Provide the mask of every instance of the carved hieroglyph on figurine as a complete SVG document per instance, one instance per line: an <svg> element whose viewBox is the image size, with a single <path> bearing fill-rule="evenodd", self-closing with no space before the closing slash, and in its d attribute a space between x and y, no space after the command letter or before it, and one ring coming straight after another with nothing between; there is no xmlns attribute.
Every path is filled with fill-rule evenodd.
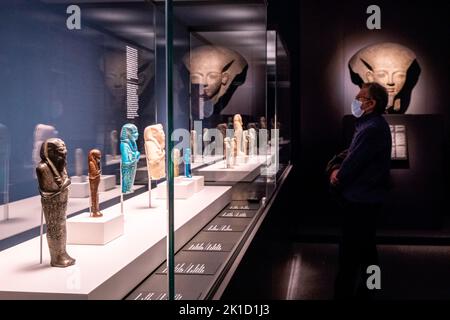
<svg viewBox="0 0 450 320"><path fill-rule="evenodd" d="M157 124L146 127L144 131L145 149L147 162L147 166L149 179L155 179L157 180L165 177L165 136L162 124Z"/></svg>
<svg viewBox="0 0 450 320"><path fill-rule="evenodd" d="M219 110L224 108L238 86L242 85L245 81L248 64L244 57L236 51L224 47L216 46L201 46L194 49L183 58L184 63L186 67L190 72L191 84L195 84L200 85L200 97L206 101L210 101L215 105L221 104Z"/></svg>
<svg viewBox="0 0 450 320"><path fill-rule="evenodd" d="M373 82L377 82L385 87L389 96L387 109L387 113L405 113L409 105L411 96L411 92L418 80L420 73L420 68L416 59L416 55L408 48L396 43L386 42L364 47L352 56L349 62L350 75L353 83L361 87L362 83Z"/></svg>
<svg viewBox="0 0 450 320"><path fill-rule="evenodd" d="M88 171L90 187L91 205L91 214L90 212L91 217L100 217L104 215L100 212L99 205L99 199L98 188L100 183L101 175L101 154L100 150L96 149L92 149L89 153L88 158Z"/></svg>
<svg viewBox="0 0 450 320"><path fill-rule="evenodd" d="M68 255L66 251L66 241L67 237L66 224L66 213L68 198L68 188L71 183L67 173L66 162L67 150L65 144L61 139L56 138L52 138L45 141L41 146L40 154L41 160L36 169L42 206L47 226L47 240L51 258L51 265L55 267L66 267L74 264L75 260Z"/></svg>
<svg viewBox="0 0 450 320"><path fill-rule="evenodd" d="M134 182L136 174L137 164L140 158L140 153L137 147L136 141L138 138L138 131L137 127L133 124L125 124L121 130L120 142L121 157L122 193L131 193Z"/></svg>

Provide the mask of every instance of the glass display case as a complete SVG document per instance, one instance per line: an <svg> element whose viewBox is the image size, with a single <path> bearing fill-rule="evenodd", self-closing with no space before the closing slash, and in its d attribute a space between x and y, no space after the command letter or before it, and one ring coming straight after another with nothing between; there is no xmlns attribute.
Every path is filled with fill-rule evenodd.
<svg viewBox="0 0 450 320"><path fill-rule="evenodd" d="M203 299L220 297L229 277L268 211L290 168L289 63L288 55L277 32L266 30L266 1L84 1L44 0L12 1L0 3L1 35L6 45L0 47L1 82L0 171L0 298L127 299Z"/></svg>

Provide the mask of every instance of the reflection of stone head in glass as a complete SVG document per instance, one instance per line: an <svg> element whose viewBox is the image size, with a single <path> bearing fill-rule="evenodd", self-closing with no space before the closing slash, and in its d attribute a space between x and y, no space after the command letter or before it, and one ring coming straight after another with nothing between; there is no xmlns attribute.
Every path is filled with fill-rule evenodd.
<svg viewBox="0 0 450 320"><path fill-rule="evenodd" d="M116 50L111 50L106 53L103 57L100 63L100 68L104 73L105 83L111 94L115 99L120 100L125 99L126 91L126 83L127 79L126 66L126 53Z"/></svg>
<svg viewBox="0 0 450 320"><path fill-rule="evenodd" d="M48 165L54 165L59 172L61 172L66 168L67 149L64 141L58 138L50 138L45 141L41 146L40 155L42 161L50 164Z"/></svg>
<svg viewBox="0 0 450 320"><path fill-rule="evenodd" d="M201 97L207 100L211 100L215 104L226 92L237 76L243 73L247 68L247 62L240 54L227 48L216 46L202 46L194 49L184 57L184 63L190 73L191 83L196 84L201 86Z"/></svg>
<svg viewBox="0 0 450 320"><path fill-rule="evenodd" d="M121 134L121 138L120 136L121 142L124 142L131 141L135 143L139 136L137 127L133 124L126 124L122 127Z"/></svg>
<svg viewBox="0 0 450 320"><path fill-rule="evenodd" d="M111 94L118 103L124 102L127 92L127 60L126 51L114 48L110 48L102 57L100 61L100 68L104 75L105 84ZM147 52L139 52L138 65L138 94L141 95L146 89L150 82L154 77L154 64L152 63L152 59Z"/></svg>
<svg viewBox="0 0 450 320"><path fill-rule="evenodd" d="M360 50L350 59L349 64L350 70L361 78L353 82L360 85L361 80L365 83L372 82L376 82L385 87L389 95L388 108L392 108L396 111L400 110L401 102L398 96L404 87L407 80L408 71L416 58L415 54L408 48L396 43L382 43L374 45L368 46ZM355 75L352 75L352 80L355 80Z"/></svg>

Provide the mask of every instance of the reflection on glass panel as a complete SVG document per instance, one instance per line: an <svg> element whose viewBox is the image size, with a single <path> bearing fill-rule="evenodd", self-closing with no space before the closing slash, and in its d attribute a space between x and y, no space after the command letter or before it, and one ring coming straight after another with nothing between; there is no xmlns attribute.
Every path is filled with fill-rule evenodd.
<svg viewBox="0 0 450 320"><path fill-rule="evenodd" d="M277 36L277 58L276 62L277 66L277 127L279 131L279 140L280 156L279 161L281 168L289 164L290 164L291 156L291 140L290 142L291 132L290 93L290 72L289 57L282 40L278 33Z"/></svg>
<svg viewBox="0 0 450 320"><path fill-rule="evenodd" d="M21 297L43 293L43 297L72 297L120 299L167 299L173 278L164 261L175 256L175 275L217 275L233 253L241 236L260 217L275 189L282 168L289 160L288 149L290 116L286 112L289 83L287 57L276 33L266 31L266 1L174 1L174 17L166 14L163 1L82 1L76 6L65 0L13 0L0 3L0 36L5 44L0 49L0 254L0 299L11 289ZM175 298L206 298L210 277L202 281L176 281ZM167 217L172 208L175 212L173 222L175 233L167 237ZM173 163L174 196L168 199L167 186ZM166 43L165 18L173 28L173 41ZM173 65L166 64L166 50L173 52ZM213 260L198 252L214 253ZM173 91L167 91L166 84L173 81ZM67 267L67 274L51 267ZM40 239L41 221L46 225ZM167 66L172 66L173 74L167 74ZM168 106L172 94L174 106ZM174 131L169 132L171 121Z"/></svg>
<svg viewBox="0 0 450 320"><path fill-rule="evenodd" d="M6 213L5 204L9 203L9 221L0 225L0 240L10 237L39 225L40 201L35 167L41 162L40 152L42 144L49 138L61 138L67 146L67 170L72 182L69 193L68 215L78 212L89 205L88 156L90 150L98 149L101 154L102 179L100 183L101 203L119 195L120 157L120 132L123 125L129 123L137 125L139 135L136 146L144 156L143 130L146 126L155 123L157 115L155 103L155 41L153 22L153 5L143 2L100 3L87 1L79 5L82 17L80 29L68 29L68 4L64 1L9 1L1 4L0 18L2 25L0 36L5 44L0 49L0 82L2 137L1 161L9 166L2 166L1 183L2 211ZM139 161L136 176L136 184L145 184L147 180L145 161ZM13 145L7 145L8 137L13 137Z"/></svg>

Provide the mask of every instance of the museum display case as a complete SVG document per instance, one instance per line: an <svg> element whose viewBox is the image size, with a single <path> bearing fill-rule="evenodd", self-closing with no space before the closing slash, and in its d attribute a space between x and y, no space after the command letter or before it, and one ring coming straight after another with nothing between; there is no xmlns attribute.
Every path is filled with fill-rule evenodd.
<svg viewBox="0 0 450 320"><path fill-rule="evenodd" d="M83 1L47 0L11 1L1 3L0 17L7 27L0 32L7 45L0 48L2 115L0 119L1 206L0 219L0 299L218 299L268 211L290 169L290 145L289 58L282 41L276 31L267 31L267 7L265 1Z"/></svg>

